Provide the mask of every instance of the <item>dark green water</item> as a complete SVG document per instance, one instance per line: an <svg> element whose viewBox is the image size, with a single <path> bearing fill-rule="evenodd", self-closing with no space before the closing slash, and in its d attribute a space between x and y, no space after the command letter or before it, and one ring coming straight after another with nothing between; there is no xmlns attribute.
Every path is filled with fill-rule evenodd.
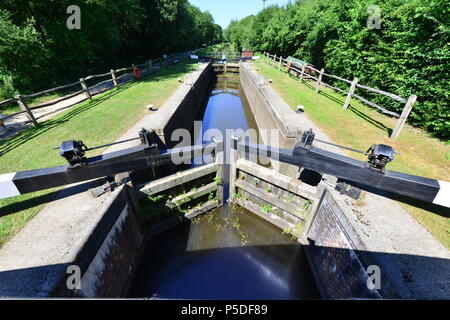
<svg viewBox="0 0 450 320"><path fill-rule="evenodd" d="M151 297L181 299L313 299L319 296L301 246L289 236L283 235L281 230L248 211L227 205L197 218L190 222L178 226L151 239L147 246L130 292L130 297ZM256 124L244 98L240 97L239 80L218 79L204 109L199 116L203 123L203 132L209 128L217 128L223 131L228 128L256 128ZM228 178L225 176L225 189L228 190Z"/></svg>

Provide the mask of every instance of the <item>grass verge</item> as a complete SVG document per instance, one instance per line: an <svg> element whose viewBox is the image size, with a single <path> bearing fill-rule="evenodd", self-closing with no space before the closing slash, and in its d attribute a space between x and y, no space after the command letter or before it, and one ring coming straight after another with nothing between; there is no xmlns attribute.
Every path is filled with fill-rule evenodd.
<svg viewBox="0 0 450 320"><path fill-rule="evenodd" d="M304 104L306 116L336 143L366 151L371 145L380 143L390 145L400 153L392 163L388 164L388 169L436 179L450 181L450 141L444 142L432 137L428 133L413 127L406 125L396 141L389 139L390 130L395 126L396 119L381 114L377 111L353 99L348 110L341 109L346 97L331 89L322 87L320 94L315 94L315 82L308 82L300 83L298 79L267 64L263 61L255 62L260 72L273 81L272 86L292 108ZM450 209L423 203L418 201L411 204L398 202L437 239L450 250ZM360 160L366 160L365 156L347 151L347 155Z"/></svg>
<svg viewBox="0 0 450 320"><path fill-rule="evenodd" d="M92 101L86 101L40 124L39 128L30 128L9 139L0 141L0 174L65 164L64 159L52 148L60 145L62 141L75 139L82 140L88 146L100 145L115 141L130 127L144 115L145 111L144 106L150 103L159 106L172 94L179 85L177 79L181 76L194 70L198 66L197 61L186 60L177 64L169 66L137 81L128 83L94 97ZM7 199L0 200L0 247L10 239L56 195L58 189L52 189ZM103 150L99 150L89 155L99 154Z"/></svg>

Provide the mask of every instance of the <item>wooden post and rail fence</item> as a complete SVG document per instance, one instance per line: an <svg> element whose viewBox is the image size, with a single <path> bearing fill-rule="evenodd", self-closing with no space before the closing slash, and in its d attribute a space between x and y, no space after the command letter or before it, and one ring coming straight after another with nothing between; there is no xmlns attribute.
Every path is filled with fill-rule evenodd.
<svg viewBox="0 0 450 320"><path fill-rule="evenodd" d="M187 51L182 53L170 55L165 59L160 58L155 60L149 60L145 63L119 69L111 69L109 72L102 74L91 75L84 78L80 78L79 81L65 85L45 90L35 93L27 95L17 95L13 98L2 101L0 101L0 106L15 103L19 105L21 111L13 113L1 118L2 123L7 119L23 113L25 113L30 123L34 126L39 126L38 119L33 113L33 110L44 108L75 97L83 93L85 94L85 98L76 102L76 104L92 98L93 96L108 90L111 88L107 87L101 89L101 85L112 81L113 87L116 88L120 85L119 79L127 75L129 71L133 72L133 68L136 66L145 70L148 74L152 73L153 67L160 68L174 63L184 58L188 57L195 51ZM81 89L53 100L31 107L27 104L26 99L35 98L50 93L62 90L66 90L79 85ZM112 77L89 87L86 81L108 76ZM47 116L53 113L58 112L66 108L71 107L75 104L71 104L70 106L60 108L54 111L44 114ZM93 90L94 87L100 88L99 90ZM119 76L118 74L125 72L125 73Z"/></svg>
<svg viewBox="0 0 450 320"><path fill-rule="evenodd" d="M393 140L397 139L417 99L417 96L413 94L406 99L394 94L381 90L365 86L358 83L359 79L355 77L352 81L337 76L325 73L324 69L319 70L308 64L304 63L303 62L301 70L293 67L290 61L282 58L282 56L272 55L267 52L264 52L267 64L276 67L277 61L278 59L278 71L280 71L283 66L287 67L288 73L295 72L296 76L299 77L301 82L307 79L311 79L316 81L315 91L319 94L321 86L324 86L335 90L347 96L346 97L343 107L344 110L348 109L352 98L354 98L372 107L376 108L382 112L398 119L390 136ZM392 99L405 104L405 105L401 114L388 110L356 94L355 93L356 89L361 89L385 96ZM331 85L323 81L324 76L341 81L345 82L350 85L348 92L342 89ZM310 72L306 72L308 68ZM317 77L313 75L319 75Z"/></svg>

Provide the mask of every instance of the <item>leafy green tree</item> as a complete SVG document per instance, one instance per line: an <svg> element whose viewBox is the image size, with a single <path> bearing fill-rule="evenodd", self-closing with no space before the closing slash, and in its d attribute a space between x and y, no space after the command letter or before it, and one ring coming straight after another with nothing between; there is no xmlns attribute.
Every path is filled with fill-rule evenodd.
<svg viewBox="0 0 450 320"><path fill-rule="evenodd" d="M214 43L222 39L222 29L215 23L210 13L201 11L186 0L81 0L74 2L81 8L81 30L69 30L65 25L69 16L66 12L67 7L75 3L71 0L1 0L0 8L0 98L9 98L12 92L26 93L73 81L88 74L109 70L113 67L121 67L134 63L140 63L149 59Z"/></svg>
<svg viewBox="0 0 450 320"><path fill-rule="evenodd" d="M417 95L418 99L408 120L411 124L425 129L444 139L450 139L449 71L450 59L450 11L447 0L379 0L376 4L381 10L381 29L368 28L369 6L374 4L372 0L349 1L335 0L302 0L290 4L283 8L270 7L257 15L233 21L224 32L226 39L239 48L249 44L253 50L264 50L281 56L293 56L311 63L320 68L324 67L327 72L349 79L358 77L363 84L397 94L405 98L413 94ZM362 90L356 90L358 94L393 111L400 113L405 105L388 98ZM337 81L335 85L348 89L348 85Z"/></svg>

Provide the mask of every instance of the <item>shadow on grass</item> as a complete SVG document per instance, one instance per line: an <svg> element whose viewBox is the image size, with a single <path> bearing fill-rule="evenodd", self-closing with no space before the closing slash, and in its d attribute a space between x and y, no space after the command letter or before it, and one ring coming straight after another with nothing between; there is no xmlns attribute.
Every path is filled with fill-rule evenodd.
<svg viewBox="0 0 450 320"><path fill-rule="evenodd" d="M384 131L390 136L393 130L393 129L387 127L382 123L379 121L372 118L368 115L350 105L348 109L362 119L366 121L372 125ZM341 106L344 104L344 100L334 96L330 94L320 90L319 94L324 97L332 101ZM316 87L312 85L307 81L303 81L303 83L308 89L316 91ZM290 74L288 75L291 79L296 80L300 80L294 75Z"/></svg>
<svg viewBox="0 0 450 320"><path fill-rule="evenodd" d="M390 136L393 130L392 129L387 127L382 123L370 117L359 110L350 105L348 109L358 116L364 120L368 122L374 126L386 132L388 136Z"/></svg>
<svg viewBox="0 0 450 320"><path fill-rule="evenodd" d="M82 103L81 105L72 107L72 110L60 117L39 123L39 127L30 127L10 138L0 141L0 156L5 154L17 148L26 142L39 136L50 130L63 124L71 120L80 114L85 112L95 107L113 97L116 95L133 87L140 83L156 82L164 80L178 77L194 70L192 66L192 61L188 60L168 67L157 70L151 74L144 77L137 81L126 82L116 89L108 90L87 103Z"/></svg>

